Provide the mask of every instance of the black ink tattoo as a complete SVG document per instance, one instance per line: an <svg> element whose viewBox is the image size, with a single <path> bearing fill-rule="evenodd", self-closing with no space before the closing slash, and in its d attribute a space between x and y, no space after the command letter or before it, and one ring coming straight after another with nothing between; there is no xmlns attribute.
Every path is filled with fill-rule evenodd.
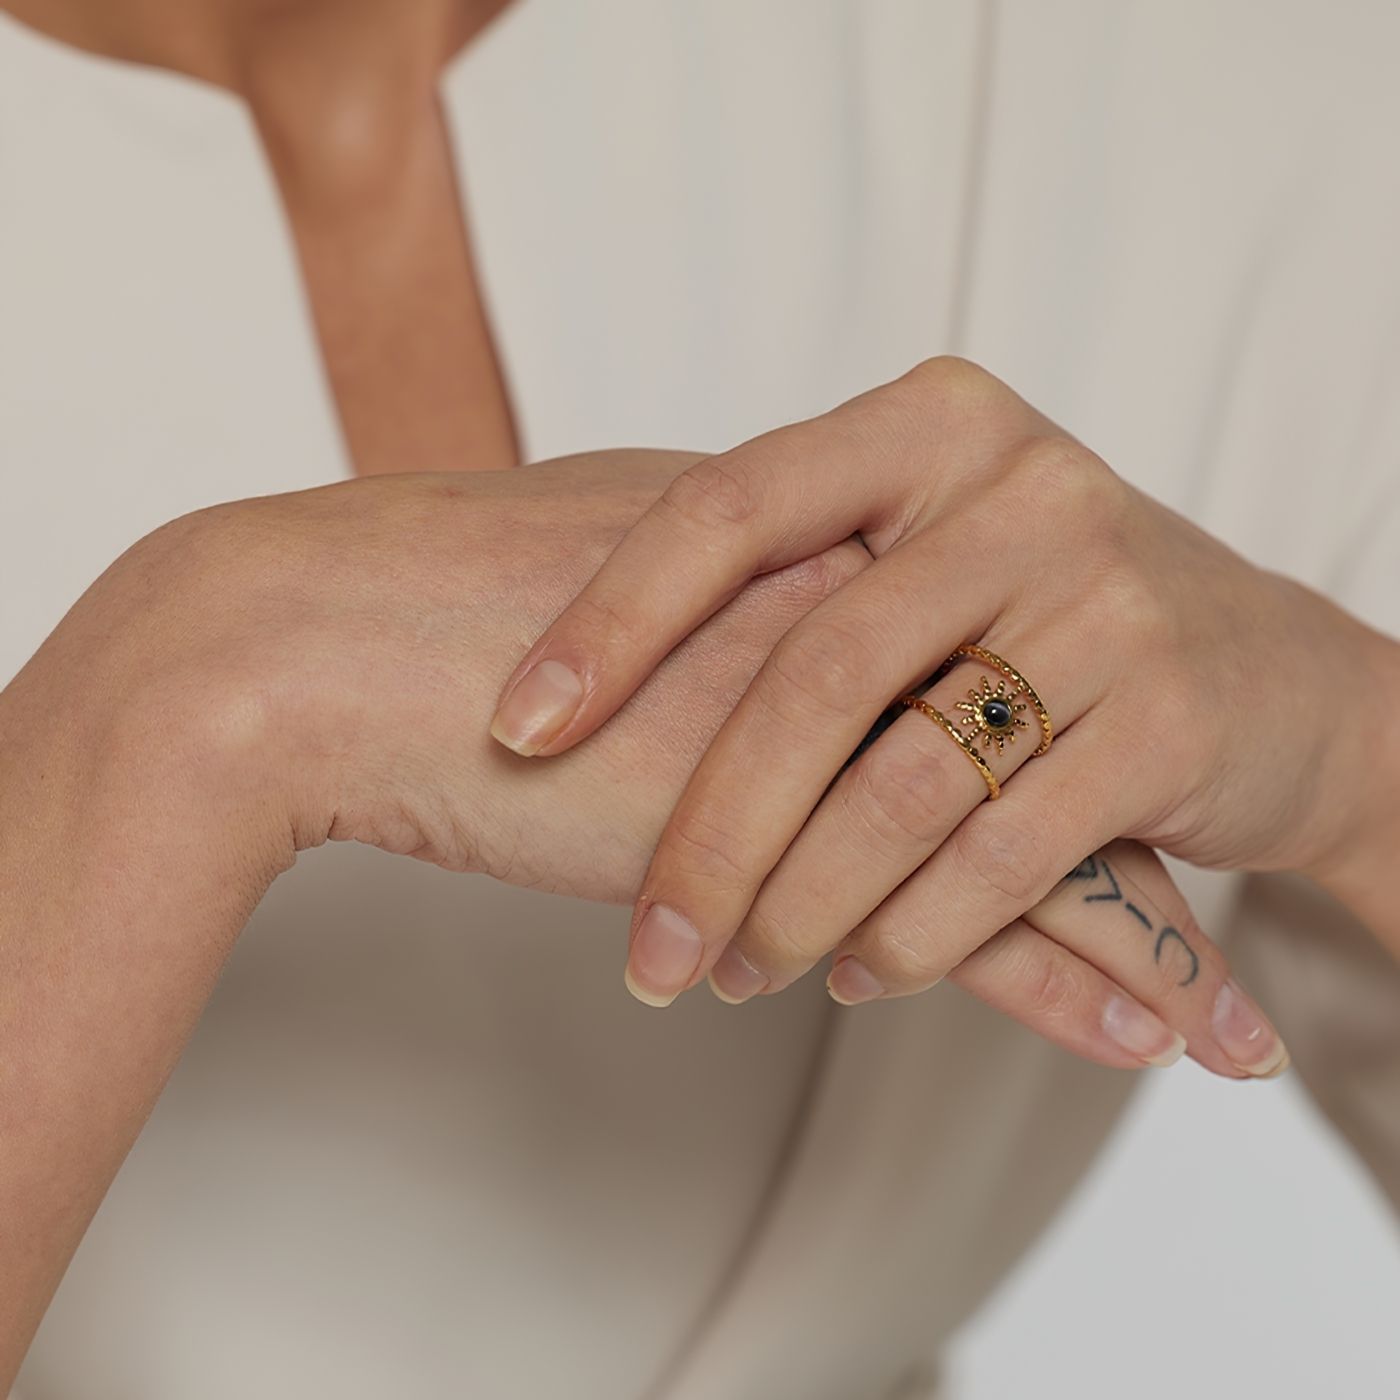
<svg viewBox="0 0 1400 1400"><path fill-rule="evenodd" d="M1151 932L1152 926L1149 917L1145 914L1132 902L1127 902L1125 906L1126 911L1131 914L1146 928Z"/></svg>
<svg viewBox="0 0 1400 1400"><path fill-rule="evenodd" d="M1118 902L1122 900L1121 890L1117 880L1107 862L1108 861L1100 859L1099 864L1102 874L1107 877L1110 886L1109 890L1085 896L1085 902L1104 901Z"/></svg>
<svg viewBox="0 0 1400 1400"><path fill-rule="evenodd" d="M1119 883L1106 859L1101 854L1088 856L1064 878L1098 883L1101 877L1107 880L1109 889L1083 894L1083 902L1122 902L1126 911L1132 916L1150 933L1157 933L1153 950L1154 962L1160 965L1167 945L1173 942L1179 945L1189 959L1189 969L1179 981L1177 986L1186 987L1195 981L1200 971L1200 959L1183 934L1174 927L1167 925L1156 931L1150 919L1135 903L1124 900Z"/></svg>
<svg viewBox="0 0 1400 1400"><path fill-rule="evenodd" d="M1175 927L1165 926L1159 931L1154 948L1154 961L1160 964L1164 947L1168 942L1173 940L1180 944L1190 959L1190 971L1178 981L1178 986L1183 987L1190 985L1196 979L1200 967L1199 958L1185 938Z"/></svg>

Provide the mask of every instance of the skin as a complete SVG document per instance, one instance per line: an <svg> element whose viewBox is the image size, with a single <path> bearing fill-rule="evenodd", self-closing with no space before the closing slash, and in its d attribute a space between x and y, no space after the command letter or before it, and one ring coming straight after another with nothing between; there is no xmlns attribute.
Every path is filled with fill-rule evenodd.
<svg viewBox="0 0 1400 1400"><path fill-rule="evenodd" d="M832 951L831 994L845 1003L918 992L987 950L1089 855L1124 835L1208 867L1297 871L1321 881L1400 954L1393 855L1400 832L1393 796L1400 767L1397 729L1330 723L1337 676L1350 675L1383 715L1400 703L1400 646L1297 582L1257 568L1121 479L1100 459L975 364L942 358L819 418L759 438L680 475L511 675L492 730L522 754L564 754L602 723L677 640L749 578L858 530L876 562L784 636L694 773L658 845L637 903L627 977L642 999L661 1005L708 976L728 1000L781 990ZM827 790L845 755L882 708L970 638L1019 665L1039 689L1057 728L1052 748L1032 760L1033 737L986 754L1007 792L995 804L966 754L923 714L908 712ZM1165 894L1138 922L1137 958L1191 960L1150 1006L1176 1009L1193 1055L1205 1065L1271 1073L1283 1051L1247 1017L1197 932ZM974 660L938 680L925 697L948 715L971 688L1003 677ZM1064 937L1111 976L1122 972L1071 929Z"/></svg>

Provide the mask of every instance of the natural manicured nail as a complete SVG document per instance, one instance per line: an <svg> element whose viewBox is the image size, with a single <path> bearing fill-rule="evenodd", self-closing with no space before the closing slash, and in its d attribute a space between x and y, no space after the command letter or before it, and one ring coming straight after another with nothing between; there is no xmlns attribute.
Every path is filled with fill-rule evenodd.
<svg viewBox="0 0 1400 1400"><path fill-rule="evenodd" d="M648 910L639 926L631 949L625 977L627 987L638 1000L655 1007L667 1007L687 985L699 965L704 949L703 942L693 925L679 913L665 905L657 904Z"/></svg>
<svg viewBox="0 0 1400 1400"><path fill-rule="evenodd" d="M752 966L735 944L731 942L726 947L709 974L710 987L718 998L730 1004L740 1004L760 992L769 985L770 978Z"/></svg>
<svg viewBox="0 0 1400 1400"><path fill-rule="evenodd" d="M583 686L577 674L562 662L546 659L538 663L519 680L501 705L492 721L490 732L503 745L524 756L533 756L561 731L577 710L583 694Z"/></svg>
<svg viewBox="0 0 1400 1400"><path fill-rule="evenodd" d="M852 956L844 958L835 964L827 980L827 988L833 999L844 1005L854 1005L881 997L886 993L882 985L857 957Z"/></svg>
<svg viewBox="0 0 1400 1400"><path fill-rule="evenodd" d="M1105 1032L1120 1048L1150 1065L1165 1067L1177 1063L1186 1049L1186 1039L1172 1030L1150 1010L1129 998L1115 995L1106 1003L1102 1017L1102 1025Z"/></svg>
<svg viewBox="0 0 1400 1400"><path fill-rule="evenodd" d="M1243 990L1231 979L1224 983L1217 997L1212 1020L1212 1028L1219 1047L1237 1068L1256 1078L1272 1078L1284 1072L1291 1064L1288 1052L1277 1032Z"/></svg>

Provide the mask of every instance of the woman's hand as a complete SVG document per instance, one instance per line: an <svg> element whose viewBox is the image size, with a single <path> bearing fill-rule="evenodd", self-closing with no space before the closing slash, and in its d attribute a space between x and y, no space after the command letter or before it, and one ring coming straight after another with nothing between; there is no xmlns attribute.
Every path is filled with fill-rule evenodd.
<svg viewBox="0 0 1400 1400"><path fill-rule="evenodd" d="M385 477L218 507L196 525L206 536L199 548L225 602L216 640L182 663L223 696L272 695L275 726L300 744L297 842L351 838L464 871L596 900L630 902L669 809L710 740L784 630L870 561L859 542L845 541L747 588L675 651L600 742L547 769L525 762L489 740L484 729L496 694L520 647L558 612L693 454L621 451L582 455L511 472ZM250 660L253 673L227 665L229 655Z"/></svg>
<svg viewBox="0 0 1400 1400"><path fill-rule="evenodd" d="M500 684L522 646L560 610L694 453L619 451L581 456L510 472L381 477L221 505L173 522L139 543L98 581L5 692L10 720L0 739L48 730L62 717L69 752L101 762L114 725L156 750L190 742L237 764L279 817L278 858L323 839L357 839L458 869L599 900L630 901L669 809L707 744L783 631L870 560L855 540L757 582L678 649L599 743L548 769L526 763L489 741L484 726ZM141 790L145 765L132 762L125 775L132 797Z"/></svg>
<svg viewBox="0 0 1400 1400"><path fill-rule="evenodd" d="M368 480L214 508L172 523L132 548L82 598L0 697L0 1396L5 1394L66 1262L191 1032L230 946L268 885L303 846L352 837L456 867L605 900L631 898L668 811L705 746L783 631L869 561L854 542L761 581L678 650L600 744L547 771L508 754L485 735L487 716L512 661L690 457L619 452L512 473Z"/></svg>
<svg viewBox="0 0 1400 1400"><path fill-rule="evenodd" d="M1303 586L1257 568L1136 489L989 374L961 360L937 360L820 418L764 436L679 475L510 677L492 731L522 754L560 754L597 729L680 639L749 580L858 532L877 561L786 633L719 734L680 800L658 845L638 903L628 976L643 998L663 1002L707 975L732 1000L785 987L834 947L833 995L847 1002L918 991L980 956L1087 857L1126 835L1206 866L1311 869L1327 864L1369 815L1355 782L1365 767L1366 628ZM1085 952L1111 977L1158 970L1166 948L1191 952L1189 1042L1194 1057L1224 1074L1271 1072L1284 1051L1260 1015L1241 1004L1204 936L1163 887L1140 932L1174 929L1167 943L1124 935ZM925 700L963 725L1006 793L996 803L970 755L926 714L908 711L826 790L876 716L965 642L979 642L1020 670L1049 708L1054 746L1029 762L1042 735L1030 697L1008 684L1020 723L994 744L980 698L1007 678L979 659L965 659L926 692Z"/></svg>
<svg viewBox="0 0 1400 1400"><path fill-rule="evenodd" d="M229 508L252 529L260 511L277 520L277 558L260 558L245 584L280 614L297 579L314 579L285 657L266 663L313 698L290 727L343 754L333 765L310 765L326 777L315 815L299 819L314 836L350 837L505 880L603 900L633 900L668 815L710 743L784 633L870 566L867 550L852 538L751 581L670 653L603 732L550 764L532 764L487 739L484 721L519 648L557 614L671 480L697 459L682 454L604 453L482 478L384 482L378 498L355 487ZM1200 1032L1202 987L1219 987L1228 971L1211 945L1188 930L1189 911L1154 855L1125 841L1101 857L1092 879L1073 880L955 973L957 982L1073 1052L1119 1068L1171 1063ZM846 852L834 877L850 880L856 855ZM1111 957L1125 926L1134 936Z"/></svg>

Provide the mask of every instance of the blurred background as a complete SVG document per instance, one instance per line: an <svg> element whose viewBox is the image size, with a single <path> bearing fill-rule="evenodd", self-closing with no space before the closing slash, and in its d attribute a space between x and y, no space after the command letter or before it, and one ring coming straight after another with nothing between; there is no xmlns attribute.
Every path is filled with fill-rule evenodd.
<svg viewBox="0 0 1400 1400"><path fill-rule="evenodd" d="M1265 1395L1307 1400L1324 1394L1382 1398L1400 1394L1400 1239L1389 1205L1290 1077L1262 1086L1225 1084L1185 1062L1168 1073L1153 1075L1064 1214L955 1344L949 1366L956 1400L1006 1400L1027 1395L1062 1400L1130 1395L1142 1400Z"/></svg>

